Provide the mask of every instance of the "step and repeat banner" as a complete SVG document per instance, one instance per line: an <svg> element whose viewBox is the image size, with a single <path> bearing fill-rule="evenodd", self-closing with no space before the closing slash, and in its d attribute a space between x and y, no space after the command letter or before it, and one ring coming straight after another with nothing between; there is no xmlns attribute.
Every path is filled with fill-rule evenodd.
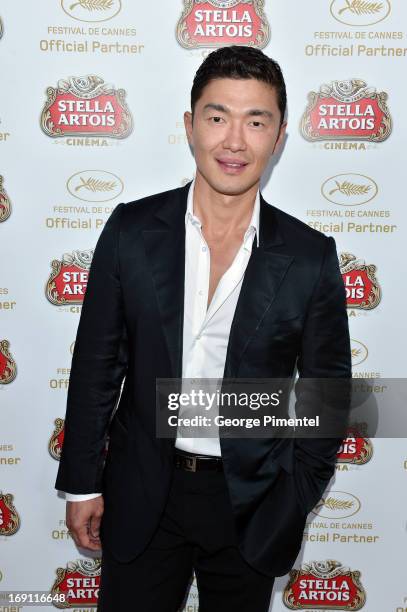
<svg viewBox="0 0 407 612"><path fill-rule="evenodd" d="M283 152L267 171L262 188L265 199L335 239L347 294L354 376L378 395L384 391L379 379L403 377L406 292L404 258L407 237L405 162L406 131L407 5L403 0L314 0L302 3L283 0L173 0L164 3L123 0L49 0L37 2L2 1L0 8L0 53L2 84L0 100L0 235L1 255L0 300L0 591L34 591L55 594L50 605L84 611L96 607L100 574L100 558L80 554L66 530L64 499L53 490L64 433L65 403L76 331L96 239L117 203L183 185L194 176L194 163L182 125L193 77L203 58L217 46L236 44L255 45L282 64L288 91L288 133ZM406 438L372 439L365 436L362 423L343 441L331 487L309 515L302 550L290 574L277 579L270 610L362 610L366 612L407 612L406 550L407 456ZM192 581L184 611L198 611L197 585ZM24 610L23 601L0 602L0 611ZM67 604L58 600L58 592L67 595Z"/></svg>

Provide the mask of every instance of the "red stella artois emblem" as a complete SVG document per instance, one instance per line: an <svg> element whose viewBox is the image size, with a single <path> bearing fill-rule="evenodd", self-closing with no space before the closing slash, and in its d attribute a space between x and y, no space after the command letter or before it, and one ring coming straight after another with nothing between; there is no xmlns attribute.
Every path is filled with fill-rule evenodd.
<svg viewBox="0 0 407 612"><path fill-rule="evenodd" d="M54 605L61 608L89 606L96 606L98 597L100 580L101 566L101 559L79 559L74 562L68 562L66 568L59 567L56 571L57 577L50 592L54 595L63 593L66 598L65 602L60 602L56 601Z"/></svg>
<svg viewBox="0 0 407 612"><path fill-rule="evenodd" d="M283 598L284 603L289 609L296 610L316 609L331 610L349 610L356 611L363 607L366 599L366 595L363 587L360 582L360 572L343 566L340 562L331 559L323 561L314 561L303 564L300 570L291 570L289 581L284 591Z"/></svg>
<svg viewBox="0 0 407 612"><path fill-rule="evenodd" d="M356 258L353 254L347 253L340 253L340 269L345 285L347 306L350 308L356 308L368 310L374 308L379 304L381 297L381 289L375 276L376 270L376 266L372 264L366 265L364 261Z"/></svg>
<svg viewBox="0 0 407 612"><path fill-rule="evenodd" d="M301 132L305 139L312 141L319 140L365 140L379 142L383 141L390 135L392 127L392 121L386 104L387 96L385 92L377 93L375 88L367 86L364 81L357 79L343 81L335 81L328 85L322 85L319 92L310 92L308 96L308 104L301 121Z"/></svg>
<svg viewBox="0 0 407 612"><path fill-rule="evenodd" d="M54 459L59 460L64 439L64 419L60 418L56 418L54 422L55 428L53 432L49 441L48 448L49 452Z"/></svg>
<svg viewBox="0 0 407 612"><path fill-rule="evenodd" d="M16 364L9 351L9 341L4 339L0 341L0 384L6 384L10 383L15 379L17 372Z"/></svg>
<svg viewBox="0 0 407 612"><path fill-rule="evenodd" d="M6 192L3 187L3 176L0 175L0 222L2 222L9 218L11 211L11 204Z"/></svg>
<svg viewBox="0 0 407 612"><path fill-rule="evenodd" d="M365 464L372 458L373 452L373 448L371 440L365 436L367 429L367 425L363 423L357 423L348 428L346 437L343 441L337 453L337 463L347 463L361 465Z"/></svg>
<svg viewBox="0 0 407 612"><path fill-rule="evenodd" d="M56 418L54 422L55 428L53 432L49 441L48 448L49 452L52 457L58 461L60 460L61 452L64 440L65 428L65 420L61 418ZM103 450L103 454L107 455L109 439L107 438L105 446Z"/></svg>
<svg viewBox="0 0 407 612"><path fill-rule="evenodd" d="M133 125L132 117L125 101L126 92L122 89L116 90L112 85L105 83L103 79L93 75L58 80L57 88L47 87L47 99L41 115L41 126L46 135L53 137L60 137L76 135L101 136L113 138L125 138L131 133Z"/></svg>
<svg viewBox="0 0 407 612"><path fill-rule="evenodd" d="M91 249L82 251L76 250L71 253L64 253L61 260L53 260L51 263L52 271L46 285L46 296L51 303L57 305L78 304L82 304L86 290L89 271L94 251Z"/></svg>
<svg viewBox="0 0 407 612"><path fill-rule="evenodd" d="M270 37L270 30L266 16L263 10L264 0L184 0L184 9L178 22L176 32L178 41L184 48L205 47L215 47L233 44L251 46L263 48L268 44Z"/></svg>
<svg viewBox="0 0 407 612"><path fill-rule="evenodd" d="M20 525L20 519L18 514L13 504L13 494L4 494L0 492L0 535L5 536L9 536L14 534L19 529Z"/></svg>

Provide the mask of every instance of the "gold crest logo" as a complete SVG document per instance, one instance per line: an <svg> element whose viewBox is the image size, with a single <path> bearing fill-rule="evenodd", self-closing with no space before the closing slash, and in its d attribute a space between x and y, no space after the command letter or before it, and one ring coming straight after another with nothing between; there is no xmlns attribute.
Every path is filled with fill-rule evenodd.
<svg viewBox="0 0 407 612"><path fill-rule="evenodd" d="M16 533L20 526L20 519L16 509L13 504L13 495L9 493L5 494L0 492L0 535L5 536L10 536Z"/></svg>
<svg viewBox="0 0 407 612"><path fill-rule="evenodd" d="M388 138L392 129L392 120L386 103L387 99L387 93L383 92L378 93L374 87L369 87L365 81L357 79L334 81L330 84L321 85L319 93L313 91L308 94L308 104L302 118L300 126L301 133L305 139L310 141L327 140L365 140L375 142L381 142Z"/></svg>
<svg viewBox="0 0 407 612"><path fill-rule="evenodd" d="M348 253L340 253L339 257L340 263L340 270L344 281L346 294L347 307L368 310L375 308L379 303L381 299L381 289L375 275L377 267L373 264L366 264L363 260L357 259L355 255Z"/></svg>
<svg viewBox="0 0 407 612"><path fill-rule="evenodd" d="M17 373L17 369L16 364L8 349L10 344L9 341L4 339L0 341L0 384L8 384L12 382L15 378Z"/></svg>
<svg viewBox="0 0 407 612"><path fill-rule="evenodd" d="M0 222L2 222L9 218L11 213L11 204L8 196L3 186L3 176L0 175Z"/></svg>
<svg viewBox="0 0 407 612"><path fill-rule="evenodd" d="M72 607L76 608L87 607L92 607L97 605L100 581L101 565L101 559L79 559L73 562L68 562L66 568L59 567L56 571L57 577L51 589L51 594L56 595L61 593L65 595L66 599L64 603L55 602L54 606L62 608Z"/></svg>
<svg viewBox="0 0 407 612"><path fill-rule="evenodd" d="M366 437L367 425L363 423L356 423L349 428L340 448L339 449L337 455L337 463L343 463L361 465L365 464L370 461L373 455L373 446L371 440Z"/></svg>
<svg viewBox="0 0 407 612"><path fill-rule="evenodd" d="M50 454L54 459L59 461L61 453L64 437L64 419L60 418L56 418L54 422L55 428L53 432L49 441L48 448Z"/></svg>
<svg viewBox="0 0 407 612"><path fill-rule="evenodd" d="M361 572L342 565L339 561L329 559L324 561L313 561L303 564L300 570L295 569L290 571L290 578L283 594L283 601L287 608L294 610L318 609L329 610L359 610L364 606L366 599L366 593L360 581Z"/></svg>
<svg viewBox="0 0 407 612"><path fill-rule="evenodd" d="M85 295L90 267L94 250L91 249L82 251L76 250L71 253L64 253L61 260L52 260L51 265L52 271L46 285L46 297L52 304L60 306L70 304L82 304Z"/></svg>
<svg viewBox="0 0 407 612"><path fill-rule="evenodd" d="M122 89L116 90L112 85L105 83L101 77L95 75L79 76L59 80L56 88L48 86L47 93L47 100L41 113L41 127L46 135L52 137L81 136L101 136L119 139L125 138L131 133L133 126L133 120L125 100L126 92Z"/></svg>
<svg viewBox="0 0 407 612"><path fill-rule="evenodd" d="M266 15L263 10L265 0L184 0L184 8L177 25L176 34L179 44L185 48L210 47L216 47L234 44L264 48L270 40L270 30Z"/></svg>

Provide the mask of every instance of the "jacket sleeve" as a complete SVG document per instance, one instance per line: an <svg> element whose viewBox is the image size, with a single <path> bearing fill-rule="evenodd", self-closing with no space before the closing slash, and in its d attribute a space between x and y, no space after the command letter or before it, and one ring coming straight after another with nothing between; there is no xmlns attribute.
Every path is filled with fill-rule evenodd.
<svg viewBox="0 0 407 612"><path fill-rule="evenodd" d="M103 468L106 437L110 418L119 397L122 383L127 367L127 346L119 263L120 221L125 204L119 204L108 219L97 242L90 270L76 338L72 362L66 409L64 439L55 488L75 494L101 493L101 480Z"/></svg>
<svg viewBox="0 0 407 612"><path fill-rule="evenodd" d="M297 364L299 377L295 387L296 403L296 416L311 416L320 415L324 428L322 432L329 432L330 437L320 437L316 438L300 436L295 439L294 448L295 461L294 472L298 493L304 508L309 512L320 499L329 481L335 472L336 456L343 437L334 437L336 432L345 433L350 407L350 391L352 372L350 343L345 289L339 266L335 242L332 237L327 237L325 244L325 251L318 281L315 285L308 309L302 337L300 353ZM330 428L325 427L327 422L324 418L329 420Z"/></svg>

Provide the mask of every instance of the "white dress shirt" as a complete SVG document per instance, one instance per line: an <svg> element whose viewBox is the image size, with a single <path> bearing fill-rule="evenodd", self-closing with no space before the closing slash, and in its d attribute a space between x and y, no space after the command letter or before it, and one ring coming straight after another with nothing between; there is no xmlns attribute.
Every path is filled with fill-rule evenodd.
<svg viewBox="0 0 407 612"><path fill-rule="evenodd" d="M260 196L257 191L251 219L240 247L231 265L222 276L214 293L209 308L207 308L210 276L210 250L203 235L201 220L194 214L193 203L195 179L189 188L185 221L185 278L182 379L215 379L220 381L223 375L230 330L247 265L252 251L253 241L255 234L259 245ZM182 430L178 428L175 446L180 449L194 453L221 456L219 436L203 438L191 437L182 437ZM66 501L81 501L98 497L100 493L82 495L65 493ZM178 413L179 418L187 415L188 409L181 406ZM211 417L215 416L214 407L211 411Z"/></svg>

